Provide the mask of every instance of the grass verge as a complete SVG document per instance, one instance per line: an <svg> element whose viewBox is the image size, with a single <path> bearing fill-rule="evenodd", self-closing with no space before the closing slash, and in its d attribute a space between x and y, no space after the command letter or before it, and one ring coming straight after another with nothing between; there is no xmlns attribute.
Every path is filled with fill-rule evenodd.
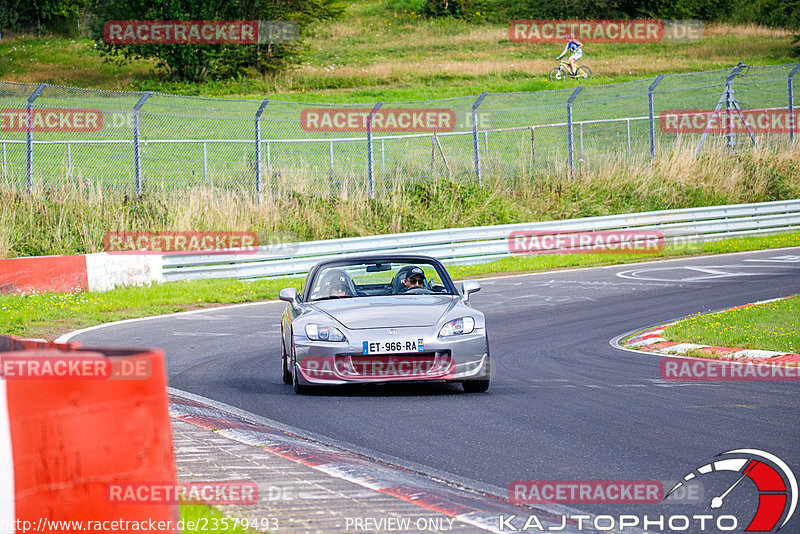
<svg viewBox="0 0 800 534"><path fill-rule="evenodd" d="M207 280L158 284L145 287L126 287L98 293L60 293L0 296L0 321L4 334L51 339L69 331L111 321L198 309L226 304L276 299L280 289L288 286L300 287L302 278L282 278L248 282L224 280ZM739 238L679 247L669 247L656 254L594 254L511 256L487 263L467 266L454 266L449 269L454 279L477 278L484 276L538 271L561 268L620 264L655 259L703 254L712 254L783 247L800 246L800 232L768 236Z"/></svg>
<svg viewBox="0 0 800 534"><path fill-rule="evenodd" d="M800 353L800 294L786 299L690 317L668 327L660 336L670 341L694 343L715 346L767 350L794 353Z"/></svg>

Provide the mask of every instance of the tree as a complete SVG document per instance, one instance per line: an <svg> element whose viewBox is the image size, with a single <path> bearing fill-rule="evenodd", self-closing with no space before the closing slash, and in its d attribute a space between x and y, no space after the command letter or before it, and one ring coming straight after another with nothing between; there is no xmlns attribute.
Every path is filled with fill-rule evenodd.
<svg viewBox="0 0 800 534"><path fill-rule="evenodd" d="M246 74L249 70L261 73L282 69L297 59L301 49L303 30L312 22L335 18L344 10L337 0L219 0L212 2L205 0L97 0L97 19L93 32L99 48L105 54L125 60L133 58L155 58L173 78L185 80L200 80L208 77L217 78ZM292 21L298 24L301 33L296 41L283 43L234 44L115 44L106 42L102 37L103 26L106 21L127 21L131 20L166 21L199 20L256 21Z"/></svg>

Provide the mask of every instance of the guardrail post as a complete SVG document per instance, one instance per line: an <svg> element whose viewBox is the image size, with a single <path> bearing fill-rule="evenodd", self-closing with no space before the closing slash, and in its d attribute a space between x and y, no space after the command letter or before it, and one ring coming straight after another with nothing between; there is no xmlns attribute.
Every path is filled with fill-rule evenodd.
<svg viewBox="0 0 800 534"><path fill-rule="evenodd" d="M143 94L133 108L132 118L133 122L134 148L134 163L136 196L140 197L142 193L141 180L140 148L139 143L139 127L138 112L152 93L149 90Z"/></svg>
<svg viewBox="0 0 800 534"><path fill-rule="evenodd" d="M255 186L256 190L256 197L257 203L261 203L261 157L260 153L261 149L261 140L260 119L263 112L269 102L269 99L265 99L260 105L254 117L255 125L255 142L256 166L255 164L256 182Z"/></svg>
<svg viewBox="0 0 800 534"><path fill-rule="evenodd" d="M788 109L789 113L790 135L790 143L794 145L795 122L793 112L793 79L795 75L800 69L800 62L791 71L788 76Z"/></svg>
<svg viewBox="0 0 800 534"><path fill-rule="evenodd" d="M582 86L578 86L569 98L566 105L567 109L567 120L568 152L568 160L570 176L574 176L574 161L573 138L572 106L573 103L582 89Z"/></svg>
<svg viewBox="0 0 800 534"><path fill-rule="evenodd" d="M31 194L33 181L32 177L32 107L33 103L47 86L47 83L41 83L31 95L27 98L27 116L26 139L26 167L27 173L26 184L27 192Z"/></svg>
<svg viewBox="0 0 800 534"><path fill-rule="evenodd" d="M658 86L665 76L664 74L660 74L648 88L648 104L649 126L649 138L651 159L655 159L655 144L654 121L654 89Z"/></svg>
<svg viewBox="0 0 800 534"><path fill-rule="evenodd" d="M472 106L472 115L473 141L474 161L476 182L480 185L481 183L481 167L478 142L477 119L477 110L488 93L484 92L480 94L475 102Z"/></svg>
<svg viewBox="0 0 800 534"><path fill-rule="evenodd" d="M384 102L378 102L372 109L367 118L367 131L368 153L368 168L369 194L370 198L375 198L375 187L373 167L372 129L372 120L375 113L379 110L383 103Z"/></svg>

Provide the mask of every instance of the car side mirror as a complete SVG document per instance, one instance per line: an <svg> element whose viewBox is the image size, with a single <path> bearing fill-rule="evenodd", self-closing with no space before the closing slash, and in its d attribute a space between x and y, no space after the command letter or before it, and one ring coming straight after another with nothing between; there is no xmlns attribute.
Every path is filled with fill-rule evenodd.
<svg viewBox="0 0 800 534"><path fill-rule="evenodd" d="M462 283L463 293L468 300L470 295L480 290L481 286L479 282L474 280L464 280Z"/></svg>
<svg viewBox="0 0 800 534"><path fill-rule="evenodd" d="M279 300L288 302L294 305L297 299L297 289L293 287L281 289L278 296Z"/></svg>

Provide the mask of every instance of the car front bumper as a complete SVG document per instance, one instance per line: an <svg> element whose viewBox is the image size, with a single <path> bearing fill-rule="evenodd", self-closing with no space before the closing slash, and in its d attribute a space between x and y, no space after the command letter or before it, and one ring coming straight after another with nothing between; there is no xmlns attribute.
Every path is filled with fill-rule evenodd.
<svg viewBox="0 0 800 534"><path fill-rule="evenodd" d="M324 342L311 340L304 336L294 336L295 357L298 374L298 382L303 385L336 385L352 383L376 383L414 381L456 381L485 376L488 372L488 347L484 328L477 328L469 334L444 337L438 337L438 328L394 328L392 335L387 328L342 331L349 341L343 342ZM403 348L413 347L415 350L369 352L369 347L383 347L392 343L400 343Z"/></svg>

